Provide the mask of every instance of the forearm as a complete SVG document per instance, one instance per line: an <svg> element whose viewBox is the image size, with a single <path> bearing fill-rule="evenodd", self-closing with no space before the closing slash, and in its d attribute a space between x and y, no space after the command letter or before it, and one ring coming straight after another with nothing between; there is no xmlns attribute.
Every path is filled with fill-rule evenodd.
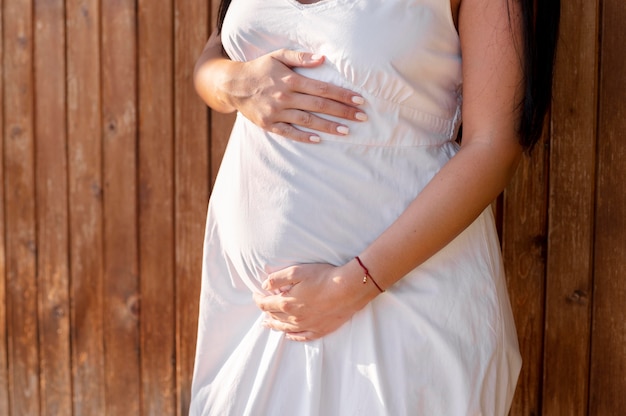
<svg viewBox="0 0 626 416"><path fill-rule="evenodd" d="M493 143L475 140L462 148L440 171L392 225L361 253L360 257L367 266L371 274L382 287L390 287L410 271L425 261L445 246L474 221L505 187L515 170L521 155L521 148L516 144ZM353 263L351 270L358 270Z"/></svg>
<svg viewBox="0 0 626 416"><path fill-rule="evenodd" d="M441 170L407 208L396 221L359 255L374 280L383 288L387 289L446 245L475 220L505 186L514 172L522 152L515 139L495 140L474 140L466 144ZM281 292L273 295L255 295L255 300L260 309L268 314L265 325L270 328L285 332L289 339L303 341L318 338L332 332L381 293L371 281L363 281L364 271L354 258L339 268L325 264L302 264L282 269L269 275L263 286L264 290Z"/></svg>
<svg viewBox="0 0 626 416"><path fill-rule="evenodd" d="M208 106L217 111L227 113L235 111L235 107L229 102L229 97L224 88L228 81L229 74L234 70L239 63L232 61L224 56L221 41L219 35L213 33L207 43L194 68L194 85L198 94Z"/></svg>

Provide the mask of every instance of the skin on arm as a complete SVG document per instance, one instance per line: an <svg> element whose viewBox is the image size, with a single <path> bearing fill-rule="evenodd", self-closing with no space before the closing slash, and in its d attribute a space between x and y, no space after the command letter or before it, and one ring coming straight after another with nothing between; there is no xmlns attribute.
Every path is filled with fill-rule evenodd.
<svg viewBox="0 0 626 416"><path fill-rule="evenodd" d="M319 136L315 133L303 131L295 126L305 127L312 130L337 135L345 135L349 133L348 126L323 118L323 114L353 121L367 121L367 115L357 107L365 102L360 95L346 89L324 82L305 77L294 72L293 68L300 67L312 68L323 65L325 57L310 53L281 49L247 62L233 61L224 56L220 37L215 31L211 36L196 64L194 75L195 88L200 97L213 109L220 112L228 112L239 111L254 123L266 130L294 140L310 143L319 142Z"/></svg>
<svg viewBox="0 0 626 416"><path fill-rule="evenodd" d="M463 63L463 141L460 150L440 171L393 224L359 255L379 285L388 288L447 244L472 223L505 187L515 171L523 152L518 140L517 128L519 121L518 104L523 92L522 63L518 53L521 37L520 12L514 2L510 1L510 23L506 0L461 0L458 17ZM290 339L301 341L321 337L333 331L380 293L372 283L362 285L363 269L353 260L339 267L327 265L299 265L271 274L265 284L267 290L289 289L284 292L268 296L254 295L258 306L267 313L266 326L285 332Z"/></svg>

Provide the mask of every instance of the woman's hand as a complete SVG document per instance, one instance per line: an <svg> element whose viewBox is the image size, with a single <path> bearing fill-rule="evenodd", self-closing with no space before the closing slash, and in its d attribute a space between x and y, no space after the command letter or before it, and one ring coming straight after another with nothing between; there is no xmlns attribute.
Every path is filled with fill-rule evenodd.
<svg viewBox="0 0 626 416"><path fill-rule="evenodd" d="M273 295L254 294L255 303L268 315L264 325L272 329L285 332L288 339L299 341L311 340L322 337L334 331L351 318L353 314L362 308L380 292L372 285L362 285L362 270L353 261L339 268L328 264L303 264L289 267L271 274L263 285L266 290L277 293Z"/></svg>
<svg viewBox="0 0 626 416"><path fill-rule="evenodd" d="M213 34L196 65L195 78L196 89L208 105L219 111L239 111L254 123L266 130L294 140L310 143L320 142L320 138L316 133L306 132L297 127L305 127L311 130L338 135L347 135L349 131L346 125L325 118L318 115L327 115L352 121L367 121L367 115L357 107L365 102L361 96L349 90L324 82L305 77L292 70L297 67L312 68L322 65L325 58L321 55L284 49L278 50L248 62L234 62L221 55L221 42L218 35Z"/></svg>
<svg viewBox="0 0 626 416"><path fill-rule="evenodd" d="M314 113L330 115L353 121L364 121L368 117L356 107L363 102L361 97L348 90L330 84L305 77L293 71L294 67L314 67L322 64L325 57L308 53L282 49L248 62L239 64L229 84L230 94L230 101L234 107L254 123L266 130L299 141L319 141L319 137L315 134L303 131L293 126L299 126L318 131L339 135L348 135L348 126L320 117Z"/></svg>

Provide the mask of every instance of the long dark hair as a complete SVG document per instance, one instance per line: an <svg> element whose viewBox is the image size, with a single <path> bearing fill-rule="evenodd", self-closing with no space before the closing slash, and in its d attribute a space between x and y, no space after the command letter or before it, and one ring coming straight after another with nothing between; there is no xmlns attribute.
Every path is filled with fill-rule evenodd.
<svg viewBox="0 0 626 416"><path fill-rule="evenodd" d="M523 56L524 60L524 71L525 93L521 105L521 117L519 127L520 143L529 152L541 137L546 114L550 106L552 95L553 70L558 36L560 16L560 0L520 0L523 18L524 42Z"/></svg>
<svg viewBox="0 0 626 416"><path fill-rule="evenodd" d="M520 103L521 111L519 130L520 143L527 151L531 150L541 137L546 114L549 108L552 96L552 90L553 70L560 18L560 0L512 0L519 1L523 18L523 34L524 38L522 56L524 64L524 79L525 91L524 96ZM218 12L217 29L221 31L224 19L231 0L221 0Z"/></svg>
<svg viewBox="0 0 626 416"><path fill-rule="evenodd" d="M229 6L231 2L231 0L221 0L220 3L218 11L217 22L217 27L218 33L221 32L225 16Z"/></svg>

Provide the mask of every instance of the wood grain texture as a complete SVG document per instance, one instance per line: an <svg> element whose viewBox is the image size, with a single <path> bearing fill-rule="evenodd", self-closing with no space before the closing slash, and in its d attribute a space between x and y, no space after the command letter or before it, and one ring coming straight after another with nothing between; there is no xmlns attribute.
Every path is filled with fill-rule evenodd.
<svg viewBox="0 0 626 416"><path fill-rule="evenodd" d="M176 273L177 371L178 407L179 414L187 414L189 404L196 338L200 287L204 225L209 194L208 127L207 110L195 92L193 85L193 70L195 62L208 38L209 16L209 4L205 2L190 2L186 0L176 0L174 4L175 26L175 54L174 67L175 93L174 97L175 149L175 247Z"/></svg>
<svg viewBox="0 0 626 416"><path fill-rule="evenodd" d="M508 289L515 320L523 363L510 415L541 415L541 390L543 374L542 358L543 354L543 333L545 290L545 272L547 229L547 150L540 142L531 156L523 159L516 174L504 193L503 204L502 246Z"/></svg>
<svg viewBox="0 0 626 416"><path fill-rule="evenodd" d="M5 223L5 195L4 164L4 111L0 111L0 130L3 134L3 137L0 143L0 414L9 415L9 390L8 367L7 310L6 308L7 304L6 282L7 274L6 264ZM3 39L0 43L0 110L5 108L4 86L5 81L4 74L4 58L3 1L0 0L0 31L3 35Z"/></svg>
<svg viewBox="0 0 626 416"><path fill-rule="evenodd" d="M32 31L33 25L32 2L8 0L4 2L4 76L6 81L4 87L4 126L5 200L7 283L7 324L9 363L10 410L13 415L39 415L39 373L36 262L35 183L34 148L33 45Z"/></svg>
<svg viewBox="0 0 626 416"><path fill-rule="evenodd" d="M603 15L601 54L600 101L598 140L598 158L595 227L593 322L589 415L611 415L626 414L626 326L626 187L623 182L626 175L626 146L623 138L626 127L626 79L622 70L615 69L626 67L626 56L624 52L626 4L623 0L603 0Z"/></svg>
<svg viewBox="0 0 626 416"><path fill-rule="evenodd" d="M550 163L549 225L546 300L543 402L543 415L583 415L587 412L592 290L592 266L595 157L596 137L598 0L573 0L562 8L561 35L556 63L555 93L552 108L552 129Z"/></svg>
<svg viewBox="0 0 626 416"><path fill-rule="evenodd" d="M37 97L35 108L36 126L36 160L37 242L37 284L39 312L40 378L41 398L41 415L69 415L72 411L69 275L69 252L67 183L68 179L66 149L67 142L65 76L65 43L64 2L59 0L45 2L36 1L34 5L35 19L35 86Z"/></svg>
<svg viewBox="0 0 626 416"><path fill-rule="evenodd" d="M101 3L102 113L104 200L103 208L104 220L104 279L103 283L105 359L106 401L107 415L140 415L140 408L139 307L139 282L138 261L136 160L137 156L137 104L136 17L134 0L109 0Z"/></svg>
<svg viewBox="0 0 626 416"><path fill-rule="evenodd" d="M101 118L99 0L66 0L67 51L68 141L70 244L70 270L72 306L71 321L73 392L74 416L100 416L106 414L105 397L105 365L103 333L103 256L102 157Z"/></svg>
<svg viewBox="0 0 626 416"><path fill-rule="evenodd" d="M173 66L173 0L138 0L139 72L139 225L141 288L141 355L142 377L142 414L151 416L176 415L176 410L175 288L174 245L174 172L173 93L174 89Z"/></svg>
<svg viewBox="0 0 626 416"><path fill-rule="evenodd" d="M182 416L188 413L198 309L202 244L208 195L222 158L235 115L211 112L197 97L192 84L193 65L213 26L219 0L204 2L181 0L0 0L0 130L3 134L0 150L0 415L119 415ZM610 415L626 413L626 222L626 149L622 135L626 128L625 28L626 6L622 0L573 0L563 3L563 17L552 112L549 147L539 148L524 162L496 206L510 294L524 361L511 415Z"/></svg>

